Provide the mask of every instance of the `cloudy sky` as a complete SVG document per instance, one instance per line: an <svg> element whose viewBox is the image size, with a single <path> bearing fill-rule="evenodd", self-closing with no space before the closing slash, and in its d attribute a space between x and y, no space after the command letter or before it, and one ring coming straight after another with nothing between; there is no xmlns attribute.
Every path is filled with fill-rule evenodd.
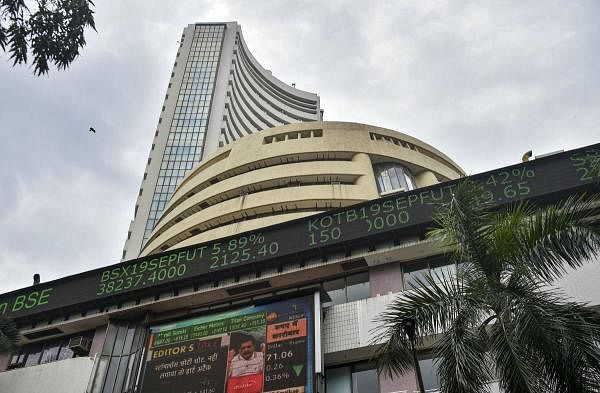
<svg viewBox="0 0 600 393"><path fill-rule="evenodd" d="M254 57L283 81L320 95L326 119L369 123L409 133L443 150L471 174L518 162L523 152L532 148L535 155L600 142L600 1L500 1L496 2L394 1L202 1L98 0L95 7L98 32L88 31L86 49L69 70L36 79L29 67L12 68L5 54L0 55L0 293L29 285L34 272L40 273L44 281L113 263L119 260L152 139L183 27L191 22L238 21ZM91 124L98 132L94 135L87 131Z"/></svg>

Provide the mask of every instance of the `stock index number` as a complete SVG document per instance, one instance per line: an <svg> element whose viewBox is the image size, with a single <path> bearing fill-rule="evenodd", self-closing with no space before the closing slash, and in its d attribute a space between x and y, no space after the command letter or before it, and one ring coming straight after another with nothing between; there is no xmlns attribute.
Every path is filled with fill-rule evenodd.
<svg viewBox="0 0 600 393"><path fill-rule="evenodd" d="M522 167L495 173L489 176L489 177L485 182L486 185L496 188L497 187L501 188L502 196L507 199L510 199L527 196L531 193L531 189L529 185L529 180L535 177L535 173L533 169L526 169ZM484 199L492 199L493 195L490 191L485 191Z"/></svg>
<svg viewBox="0 0 600 393"><path fill-rule="evenodd" d="M217 242L213 244L210 253L211 263L209 269L214 270L243 262L246 262L276 255L279 250L279 244L276 242L266 242L262 233L258 233L231 239L226 242Z"/></svg>

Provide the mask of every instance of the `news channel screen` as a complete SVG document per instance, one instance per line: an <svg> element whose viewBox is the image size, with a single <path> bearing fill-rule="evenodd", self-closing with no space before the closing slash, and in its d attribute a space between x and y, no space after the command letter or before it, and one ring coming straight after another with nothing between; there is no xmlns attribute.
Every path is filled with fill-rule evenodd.
<svg viewBox="0 0 600 393"><path fill-rule="evenodd" d="M314 296L310 295L263 305L252 306L227 312L179 321L170 324L151 327L142 380L142 393L313 393L315 363Z"/></svg>

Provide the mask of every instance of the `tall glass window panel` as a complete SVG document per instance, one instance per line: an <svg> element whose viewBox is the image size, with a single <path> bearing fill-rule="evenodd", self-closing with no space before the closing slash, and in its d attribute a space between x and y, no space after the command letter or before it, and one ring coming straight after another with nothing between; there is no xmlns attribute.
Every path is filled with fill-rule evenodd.
<svg viewBox="0 0 600 393"><path fill-rule="evenodd" d="M338 368L326 369L326 393L348 393L352 392L351 367L336 367Z"/></svg>
<svg viewBox="0 0 600 393"><path fill-rule="evenodd" d="M423 384L426 392L438 392L440 388L440 381L438 372L438 366L435 361L435 358L431 359L423 359L419 360L419 364L423 380Z"/></svg>
<svg viewBox="0 0 600 393"><path fill-rule="evenodd" d="M51 362L57 360L58 355L60 347L60 340L56 340L54 341L50 341L45 343L40 362L41 364Z"/></svg>
<svg viewBox="0 0 600 393"><path fill-rule="evenodd" d="M347 277L347 301L350 302L363 299L369 298L370 294L369 277L368 271L363 273L356 274Z"/></svg>
<svg viewBox="0 0 600 393"><path fill-rule="evenodd" d="M406 290L416 288L421 286L419 282L426 282L426 277L429 272L427 262L419 262L417 263L413 263L402 265L404 277L404 289Z"/></svg>
<svg viewBox="0 0 600 393"><path fill-rule="evenodd" d="M362 363L364 364L356 364L352 373L352 393L379 393L379 381L377 373L374 365Z"/></svg>
<svg viewBox="0 0 600 393"><path fill-rule="evenodd" d="M39 364L40 357L42 352L42 345L33 345L29 350L29 352L26 359L25 365L26 367L33 366Z"/></svg>
<svg viewBox="0 0 600 393"><path fill-rule="evenodd" d="M61 347L59 352L57 360L62 360L66 359L73 358L75 354L74 353L70 348L68 348L67 344L64 343Z"/></svg>
<svg viewBox="0 0 600 393"><path fill-rule="evenodd" d="M341 304L346 302L345 285L345 278L340 278L323 283L323 287L324 289L331 299L331 305Z"/></svg>
<svg viewBox="0 0 600 393"><path fill-rule="evenodd" d="M378 189L380 194L387 194L395 192L412 190L416 188L413 176L409 170L400 164L394 163L384 163L382 164L378 164L374 166L374 171L376 178Z"/></svg>
<svg viewBox="0 0 600 393"><path fill-rule="evenodd" d="M430 262L431 276L436 280L451 279L456 276L456 265L452 262L445 260L438 260Z"/></svg>

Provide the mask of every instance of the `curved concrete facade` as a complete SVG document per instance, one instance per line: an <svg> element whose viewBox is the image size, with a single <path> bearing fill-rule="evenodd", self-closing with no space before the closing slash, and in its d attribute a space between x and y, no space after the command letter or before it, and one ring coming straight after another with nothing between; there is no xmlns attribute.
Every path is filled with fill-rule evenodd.
<svg viewBox="0 0 600 393"><path fill-rule="evenodd" d="M255 59L250 52L239 29L236 33L232 59L227 88L220 143L223 145L260 130L298 122L321 120L319 96L315 94L300 90L286 84L273 76L270 71L263 68Z"/></svg>
<svg viewBox="0 0 600 393"><path fill-rule="evenodd" d="M398 132L364 124L337 122L307 122L272 128L244 138L220 149L193 169L177 188L140 255L146 255L239 233L380 197L372 165L382 163L398 163L413 175L416 187L422 187L463 176L463 170L449 158L433 147L417 139Z"/></svg>

